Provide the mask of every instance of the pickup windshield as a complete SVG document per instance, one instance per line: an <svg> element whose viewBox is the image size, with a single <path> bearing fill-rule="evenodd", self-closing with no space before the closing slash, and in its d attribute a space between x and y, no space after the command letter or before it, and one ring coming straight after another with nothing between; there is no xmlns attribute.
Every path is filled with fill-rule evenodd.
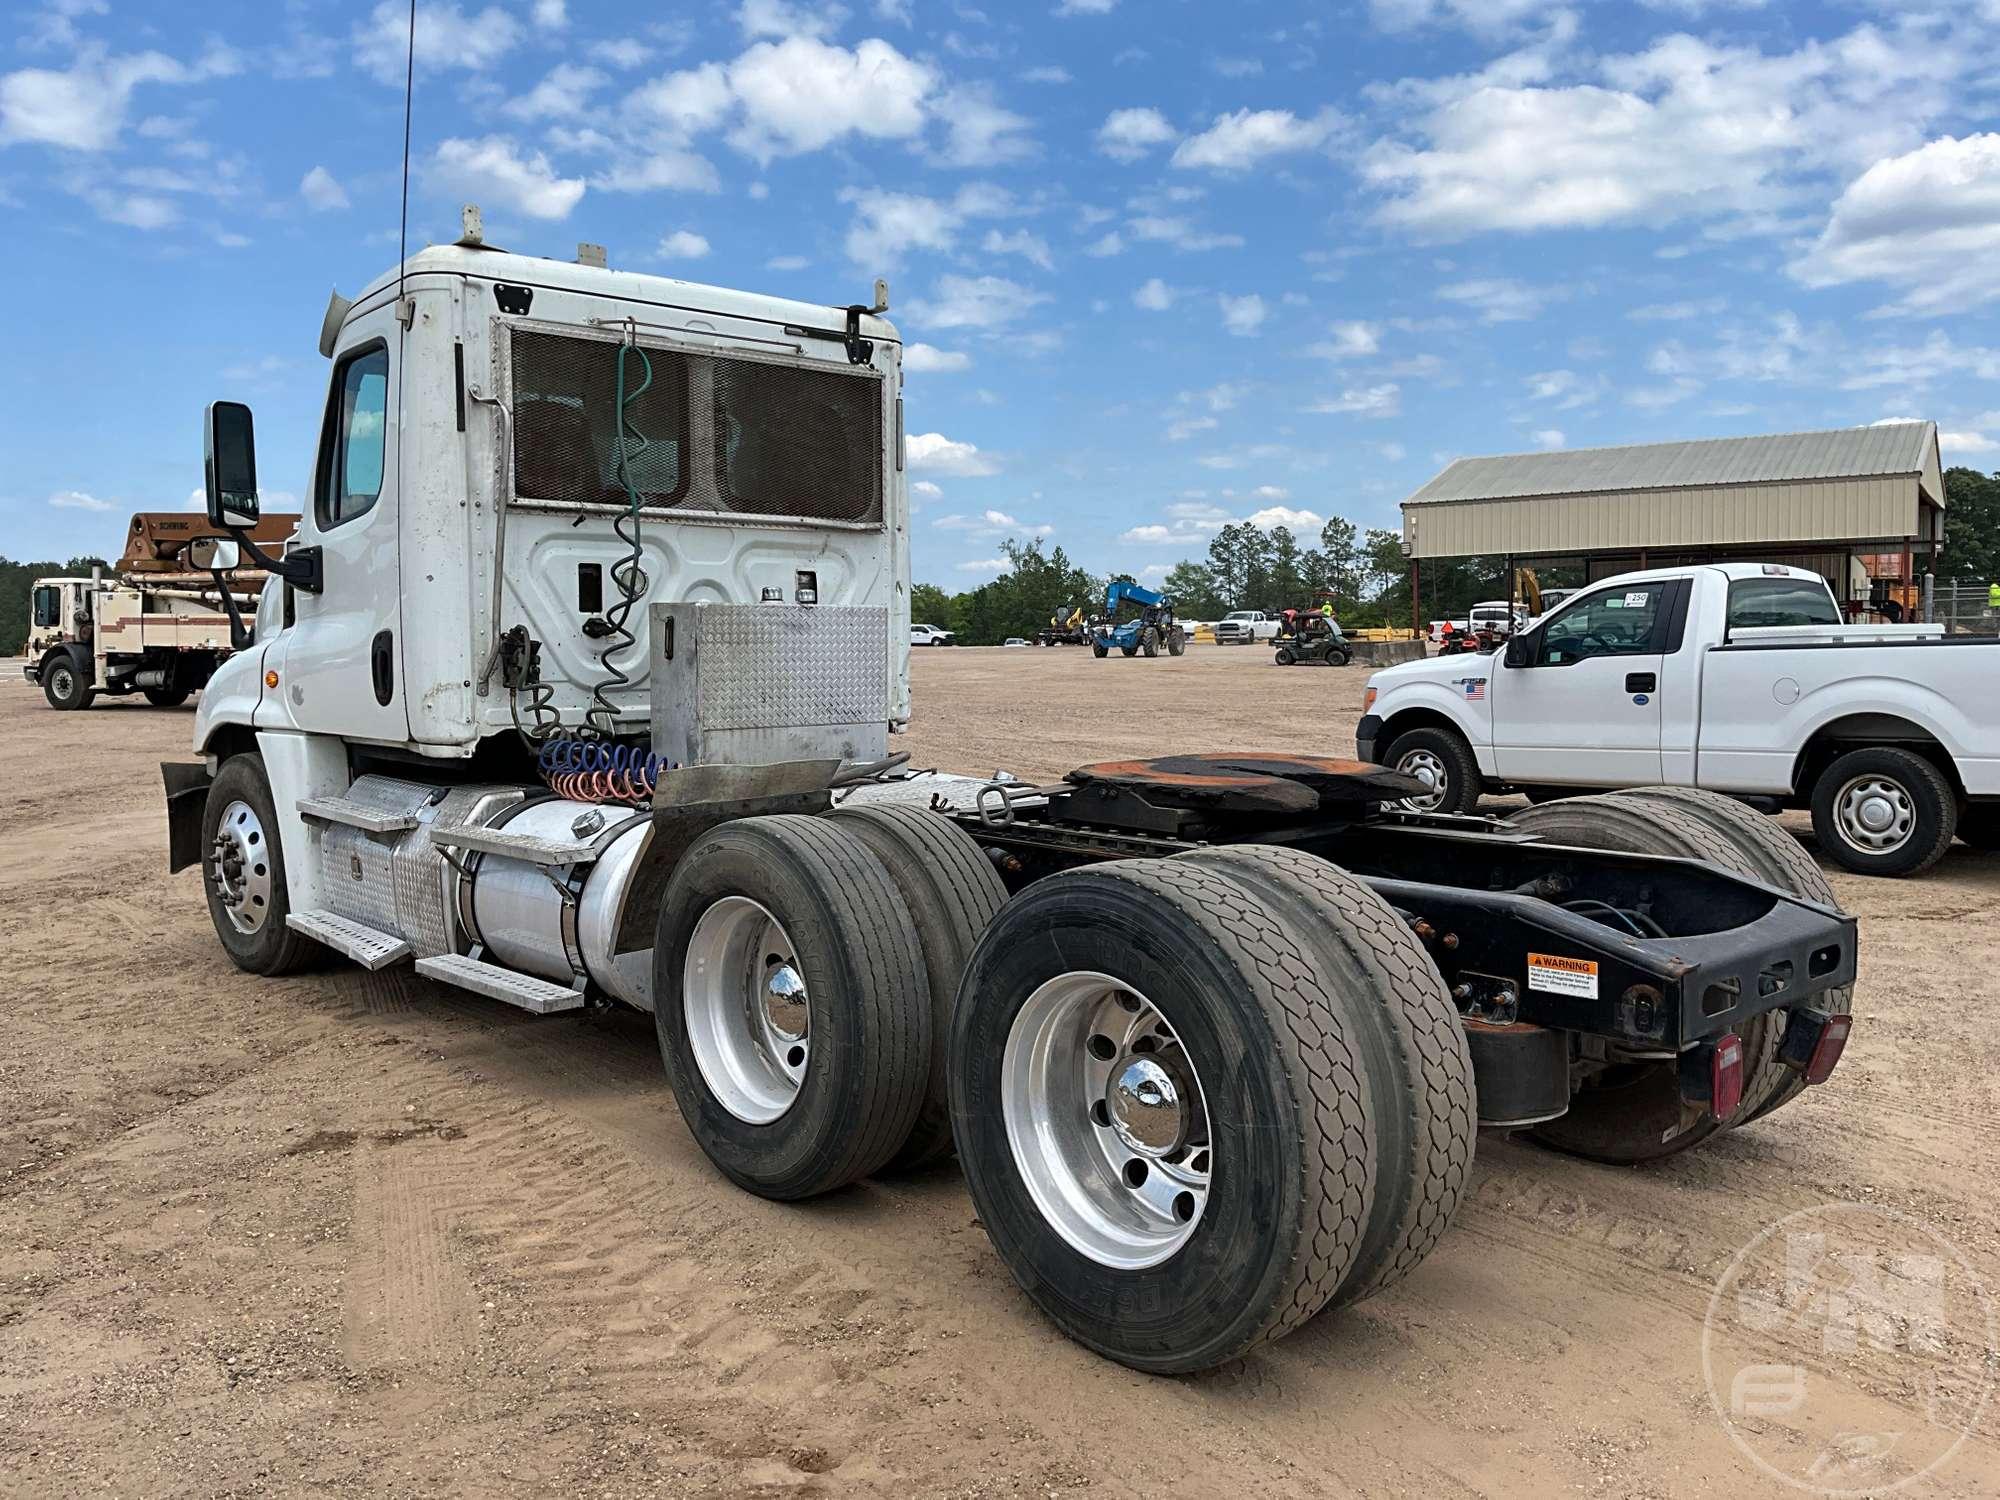
<svg viewBox="0 0 2000 1500"><path fill-rule="evenodd" d="M1735 580L1730 584L1727 609L1728 629L1840 624L1838 609L1824 582L1817 578L1758 578Z"/></svg>

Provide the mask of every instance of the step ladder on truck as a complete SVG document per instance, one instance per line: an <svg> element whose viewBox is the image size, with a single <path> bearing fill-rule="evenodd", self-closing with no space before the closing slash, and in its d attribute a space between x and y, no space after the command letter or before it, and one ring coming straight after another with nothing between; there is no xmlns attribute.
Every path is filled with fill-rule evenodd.
<svg viewBox="0 0 2000 1500"><path fill-rule="evenodd" d="M469 218L465 239L419 253L326 316L329 392L307 514L287 555L239 549L287 583L293 611L261 610L250 646L219 667L197 713L193 762L165 766L172 866L198 868L217 936L238 968L277 975L327 948L371 969L393 964L544 1016L615 1005L650 1013L682 1121L718 1170L754 1194L801 1200L957 1152L980 1222L1027 1297L1073 1338L1127 1365L1157 1373L1209 1368L1406 1276L1438 1242L1465 1188L1478 1128L1527 1129L1560 1150L1620 1162L1671 1154L1773 1110L1830 1070L1846 1034L1855 925L1792 887L1725 807L1607 799L1596 827L1554 838L1526 825L1397 811L1418 784L1388 768L1285 754L1191 754L1082 767L1055 784L907 772L891 738L908 723L909 560L899 335L874 303L834 308L496 252ZM217 523L248 528L259 515L250 412L221 402L207 412L207 497Z"/></svg>

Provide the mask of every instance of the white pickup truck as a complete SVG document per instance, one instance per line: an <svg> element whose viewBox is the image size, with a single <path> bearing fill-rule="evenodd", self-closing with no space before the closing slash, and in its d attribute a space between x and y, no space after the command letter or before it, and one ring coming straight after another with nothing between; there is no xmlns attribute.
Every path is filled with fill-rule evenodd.
<svg viewBox="0 0 2000 1500"><path fill-rule="evenodd" d="M1580 790L1667 784L1711 789L1776 808L1811 808L1821 851L1852 871L1883 875L1913 874L1939 860L1955 835L1979 849L2000 848L2000 638L1945 634L1938 626L1845 626L1826 582L1811 572L1768 564L1740 563L1633 572L1578 591L1495 654L1435 658L1386 669L1369 678L1358 735L1359 756L1414 774L1433 789L1415 804L1431 811L1470 812L1484 790L1514 789L1536 800Z"/></svg>
<svg viewBox="0 0 2000 1500"><path fill-rule="evenodd" d="M1257 610L1240 610L1229 613L1213 627L1216 644L1255 644L1276 639L1279 629L1278 616Z"/></svg>

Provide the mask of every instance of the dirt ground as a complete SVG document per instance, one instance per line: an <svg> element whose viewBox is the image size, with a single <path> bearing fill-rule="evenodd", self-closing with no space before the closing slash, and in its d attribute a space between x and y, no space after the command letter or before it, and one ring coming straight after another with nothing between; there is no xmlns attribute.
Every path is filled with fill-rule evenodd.
<svg viewBox="0 0 2000 1500"><path fill-rule="evenodd" d="M10 995L0 1048L0 1487L7 1495L528 1494L1260 1495L1729 1496L1779 1491L1725 1436L1709 1406L1699 1346L1712 1286L1739 1248L1786 1213L1837 1200L1896 1210L1941 1231L2000 1292L1999 1085L2000 860L1957 849L1933 875L1906 882L1833 878L1864 939L1855 1037L1836 1079L1772 1118L1645 1171L1601 1168L1485 1136L1468 1198L1436 1254L1400 1286L1201 1379L1148 1379L1098 1359L1053 1332L998 1265L951 1167L787 1208L738 1193L706 1165L672 1105L645 1017L537 1020L394 969L373 976L345 966L267 984L231 970L209 928L196 874L166 875L159 760L186 758L193 713L111 703L58 715L8 666L0 677L0 963ZM915 652L916 762L1043 777L1090 759L1191 747L1349 751L1364 671L1273 668L1263 652L1195 647L1184 660L1093 660L1082 650ZM1857 1428L1897 1431L1917 1423L1921 1392L1858 1356L1828 1375ZM1967 1497L2000 1492L2000 1408L1988 1408L1983 1430L1911 1493ZM1779 1449L1796 1440L1776 1418L1758 1436Z"/></svg>

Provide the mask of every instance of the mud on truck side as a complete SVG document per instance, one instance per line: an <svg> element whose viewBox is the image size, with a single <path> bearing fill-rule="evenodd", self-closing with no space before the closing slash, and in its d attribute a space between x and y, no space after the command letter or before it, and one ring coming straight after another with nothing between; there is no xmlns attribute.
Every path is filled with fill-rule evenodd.
<svg viewBox="0 0 2000 1500"><path fill-rule="evenodd" d="M1208 1368L1407 1275L1441 1236L1464 1189L1479 1127L1529 1130L1557 1149L1617 1162L1666 1156L1775 1109L1830 1070L1845 1036L1856 928L1753 818L1711 798L1639 792L1533 810L1512 822L1395 811L1418 784L1385 768L1311 757L1221 753L1086 766L1050 786L906 772L890 745L908 717L909 566L899 336L876 307L829 308L491 251L471 232L330 308L323 345L332 370L308 513L280 570L292 613L262 609L253 645L218 668L196 718L195 762L166 766L172 865L198 866L218 938L240 969L277 975L326 947L370 968L410 961L423 975L544 1014L615 1004L649 1012L681 1116L716 1168L753 1193L798 1200L956 1152L994 1249L1040 1309L1093 1350L1150 1372ZM247 526L258 513L249 412L220 404L209 411L209 497L216 519Z"/></svg>

